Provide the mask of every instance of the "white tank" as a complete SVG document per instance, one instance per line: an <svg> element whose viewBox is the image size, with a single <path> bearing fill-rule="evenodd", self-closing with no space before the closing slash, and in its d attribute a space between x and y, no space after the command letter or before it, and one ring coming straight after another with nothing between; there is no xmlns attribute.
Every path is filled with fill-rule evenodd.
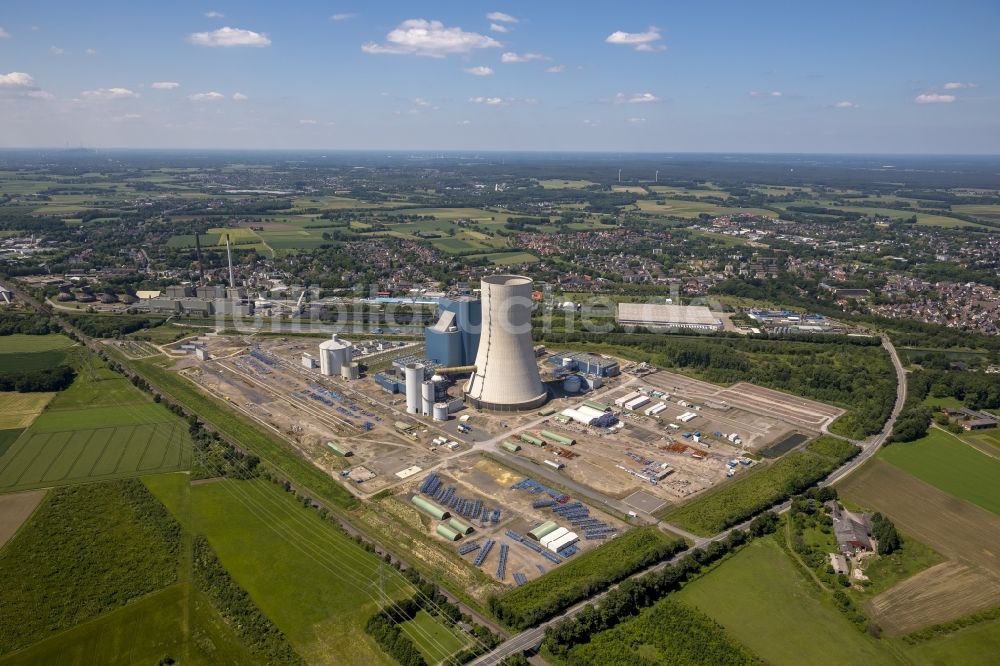
<svg viewBox="0 0 1000 666"><path fill-rule="evenodd" d="M424 365L419 363L409 363L404 367L407 413L416 414L420 412L421 398L421 388L424 378Z"/></svg>
<svg viewBox="0 0 1000 666"><path fill-rule="evenodd" d="M506 411L533 409L547 400L547 393L540 379L531 338L532 280L524 276L508 275L495 275L483 278L481 282L482 332L475 363L476 370L465 386L466 398L476 407Z"/></svg>
<svg viewBox="0 0 1000 666"><path fill-rule="evenodd" d="M350 362L342 365L340 373L341 377L346 380L352 380L360 378L359 364L356 362Z"/></svg>
<svg viewBox="0 0 1000 666"><path fill-rule="evenodd" d="M449 407L447 403L435 403L433 406L433 420L438 421L447 421L449 414Z"/></svg>
<svg viewBox="0 0 1000 666"><path fill-rule="evenodd" d="M421 386L421 414L425 416L431 416L433 411L433 407L435 396L435 383L431 381L424 381Z"/></svg>
<svg viewBox="0 0 1000 666"><path fill-rule="evenodd" d="M351 362L352 354L352 344L348 341L340 339L335 333L330 340L325 341L319 345L320 369L322 375L331 376L339 375L343 366Z"/></svg>

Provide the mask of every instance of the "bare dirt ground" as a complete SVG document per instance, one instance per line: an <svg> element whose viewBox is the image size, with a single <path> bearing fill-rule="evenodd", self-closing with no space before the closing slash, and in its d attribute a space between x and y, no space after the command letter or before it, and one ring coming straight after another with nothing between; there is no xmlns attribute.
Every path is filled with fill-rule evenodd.
<svg viewBox="0 0 1000 666"><path fill-rule="evenodd" d="M880 460L872 460L838 487L842 496L862 506L880 511L889 517L903 532L935 549L950 560L900 583L871 601L868 608L888 632L903 633L956 618L996 604L1000 596L1000 517L947 494Z"/></svg>
<svg viewBox="0 0 1000 666"><path fill-rule="evenodd" d="M29 491L0 495L0 548L12 537L40 503L46 494L47 490L33 490Z"/></svg>
<svg viewBox="0 0 1000 666"><path fill-rule="evenodd" d="M902 582L871 600L866 608L889 635L901 635L929 625L943 622L994 606L1000 598L1000 579L987 573L983 568L970 566L954 561L947 561L932 567Z"/></svg>

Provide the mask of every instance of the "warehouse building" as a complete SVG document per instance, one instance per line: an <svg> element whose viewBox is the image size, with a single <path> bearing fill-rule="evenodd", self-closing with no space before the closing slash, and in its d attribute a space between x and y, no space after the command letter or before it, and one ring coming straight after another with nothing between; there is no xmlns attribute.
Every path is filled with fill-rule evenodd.
<svg viewBox="0 0 1000 666"><path fill-rule="evenodd" d="M564 370L602 377L616 376L621 373L618 361L612 358L585 352L558 352L547 358L547 363L560 367Z"/></svg>
<svg viewBox="0 0 1000 666"><path fill-rule="evenodd" d="M722 331L723 323L706 306L688 306L664 304L619 303L617 315L618 323L624 326L640 326L652 328L664 328L687 329L707 331Z"/></svg>

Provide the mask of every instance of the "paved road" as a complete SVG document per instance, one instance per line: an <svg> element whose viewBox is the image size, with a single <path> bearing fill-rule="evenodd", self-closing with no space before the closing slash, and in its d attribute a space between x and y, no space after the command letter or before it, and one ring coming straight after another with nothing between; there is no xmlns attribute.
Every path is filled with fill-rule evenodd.
<svg viewBox="0 0 1000 666"><path fill-rule="evenodd" d="M894 347L886 335L881 339L892 360L897 377L897 392L896 401L890 416L883 428L879 433L862 442L854 442L862 447L862 452L839 468L819 484L823 486L831 485L846 477L876 453L888 437L905 403L907 392L905 371ZM560 615L542 624L513 636L492 651L471 662L475 666L487 666L496 664L515 654L536 649L541 644L546 628L578 614L586 606L600 601L611 590L616 589L617 585L578 603L565 611ZM725 538L734 529L746 529L750 521L746 521L708 539L700 538L692 548L679 553L669 560L652 566L634 574L629 578L636 578L661 569L679 560L691 550ZM790 501L785 501L771 509L781 514L789 509Z"/></svg>

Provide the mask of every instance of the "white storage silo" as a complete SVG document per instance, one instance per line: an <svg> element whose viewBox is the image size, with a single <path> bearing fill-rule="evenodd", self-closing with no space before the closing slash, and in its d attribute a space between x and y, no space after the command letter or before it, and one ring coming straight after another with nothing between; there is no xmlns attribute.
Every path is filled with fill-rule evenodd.
<svg viewBox="0 0 1000 666"><path fill-rule="evenodd" d="M407 413L416 414L420 412L421 402L421 388L424 378L424 365L420 363L409 363L404 368L405 380Z"/></svg>
<svg viewBox="0 0 1000 666"><path fill-rule="evenodd" d="M438 421L448 421L449 412L448 403L435 403L433 406L433 420Z"/></svg>
<svg viewBox="0 0 1000 666"><path fill-rule="evenodd" d="M421 414L425 416L431 416L432 414L435 397L435 383L431 381L426 381L421 384Z"/></svg>
<svg viewBox="0 0 1000 666"><path fill-rule="evenodd" d="M342 366L351 362L352 354L352 344L348 341L340 339L335 333L330 340L325 341L319 345L320 369L322 375L329 376L335 376L340 374Z"/></svg>

